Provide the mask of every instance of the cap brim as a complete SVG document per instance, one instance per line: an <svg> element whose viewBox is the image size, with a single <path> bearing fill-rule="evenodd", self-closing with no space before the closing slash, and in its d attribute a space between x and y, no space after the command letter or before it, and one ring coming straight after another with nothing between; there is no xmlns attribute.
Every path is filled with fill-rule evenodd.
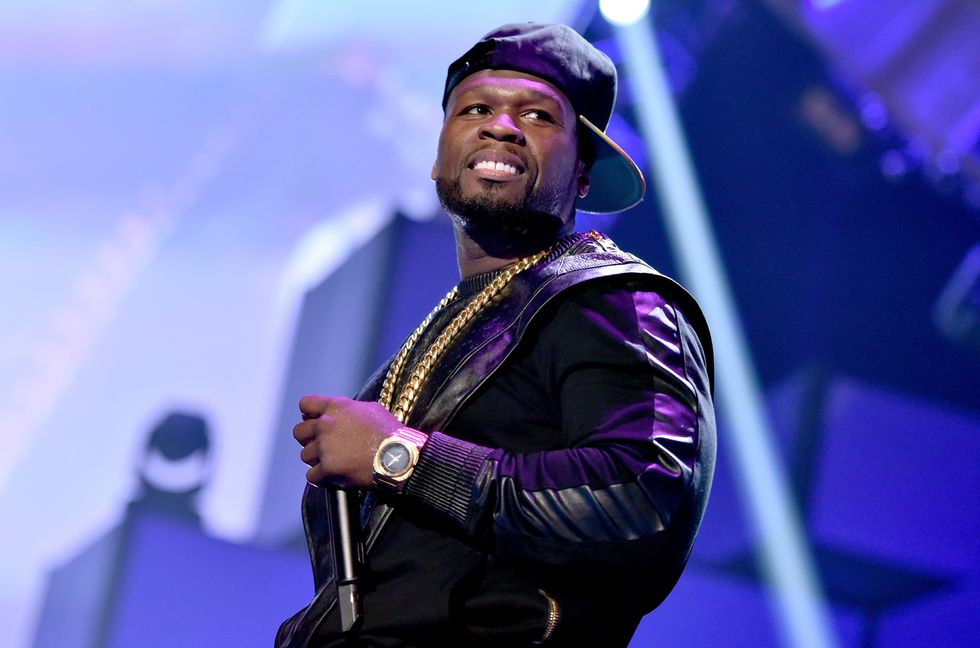
<svg viewBox="0 0 980 648"><path fill-rule="evenodd" d="M619 212L630 208L642 201L646 188L645 179L640 169L624 150L584 116L579 115L579 120L587 127L595 147L596 158L589 172L589 193L583 198L579 198L576 203L576 210L589 213L610 213Z"/></svg>

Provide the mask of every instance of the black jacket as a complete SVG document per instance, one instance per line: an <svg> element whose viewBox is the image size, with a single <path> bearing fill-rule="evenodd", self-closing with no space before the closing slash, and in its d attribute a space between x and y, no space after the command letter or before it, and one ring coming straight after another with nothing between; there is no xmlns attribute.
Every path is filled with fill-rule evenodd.
<svg viewBox="0 0 980 648"><path fill-rule="evenodd" d="M480 314L456 340L423 389L409 424L432 435L400 501L380 502L371 496L365 508L365 621L362 645L528 645L543 633L548 604L539 589L558 602L563 618L549 645L626 645L641 616L663 600L681 574L703 513L713 469L715 437L711 390L711 351L707 327L696 303L681 287L597 234L564 238L544 263L513 278L501 300ZM330 612L335 596L323 497L318 488L306 489L304 515L317 589L313 602L281 626L276 646L339 645ZM358 398L376 399L387 365L375 374ZM430 327L437 333L443 323L437 318Z"/></svg>

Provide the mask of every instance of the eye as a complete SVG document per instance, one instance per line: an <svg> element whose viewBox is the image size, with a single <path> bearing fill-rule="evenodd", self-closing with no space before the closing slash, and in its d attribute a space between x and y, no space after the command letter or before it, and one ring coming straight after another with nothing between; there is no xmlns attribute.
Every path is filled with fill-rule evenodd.
<svg viewBox="0 0 980 648"><path fill-rule="evenodd" d="M473 104L463 109L460 113L462 115L485 115L490 113L488 106L481 104Z"/></svg>
<svg viewBox="0 0 980 648"><path fill-rule="evenodd" d="M540 109L532 109L524 113L524 116L530 119L543 121L553 123L555 121L551 114L544 110Z"/></svg>

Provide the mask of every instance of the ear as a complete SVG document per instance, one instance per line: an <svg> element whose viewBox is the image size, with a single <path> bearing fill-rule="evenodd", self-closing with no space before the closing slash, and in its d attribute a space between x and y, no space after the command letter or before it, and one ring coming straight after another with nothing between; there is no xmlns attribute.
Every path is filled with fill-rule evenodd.
<svg viewBox="0 0 980 648"><path fill-rule="evenodd" d="M577 164L577 180L576 184L577 194L579 198L585 198L589 192L590 184L589 172L585 168L585 163L579 160Z"/></svg>
<svg viewBox="0 0 980 648"><path fill-rule="evenodd" d="M433 182L437 181L436 180L436 168L438 160L436 160L435 162L434 160L431 170L430 177Z"/></svg>

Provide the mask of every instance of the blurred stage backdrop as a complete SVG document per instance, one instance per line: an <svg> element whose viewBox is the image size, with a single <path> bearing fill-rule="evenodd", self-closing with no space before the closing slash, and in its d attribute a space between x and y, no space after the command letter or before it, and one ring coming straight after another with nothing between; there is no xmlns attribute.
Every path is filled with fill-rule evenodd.
<svg viewBox="0 0 980 648"><path fill-rule="evenodd" d="M373 366L389 355L456 278L450 230L428 178L441 118L439 103L446 65L486 31L504 21L566 21L614 57L621 71L620 101L611 129L652 176L641 126L645 106L633 82L643 63L629 60L595 2L565 1L479 3L285 0L6 0L0 8L0 647L269 646L279 621L306 603L312 590L299 513L304 471L291 435L298 397L308 392L351 394ZM845 647L980 646L980 470L980 6L972 0L659 0L640 25L655 35L762 394L773 449L806 538L801 548L819 579L832 641ZM723 411L715 487L690 566L671 598L641 624L633 646L789 646L764 563L758 520L744 494L749 473L736 465L730 412ZM659 268L688 280L668 237L658 186L640 207L620 217L580 218L580 226L600 228Z"/></svg>

